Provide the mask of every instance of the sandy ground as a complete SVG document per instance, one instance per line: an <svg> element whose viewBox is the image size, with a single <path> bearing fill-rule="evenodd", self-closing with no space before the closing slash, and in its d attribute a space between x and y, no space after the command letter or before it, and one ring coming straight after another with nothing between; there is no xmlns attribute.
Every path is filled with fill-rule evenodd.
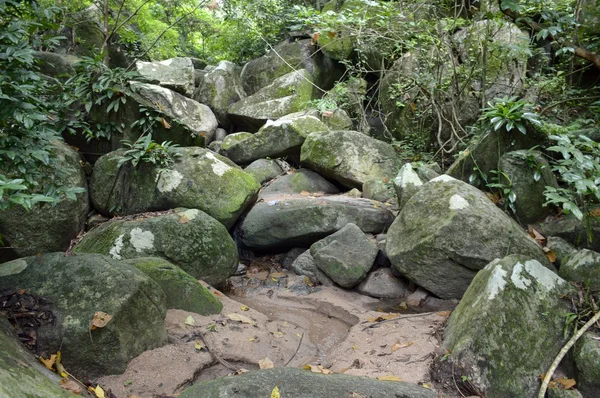
<svg viewBox="0 0 600 398"><path fill-rule="evenodd" d="M228 297L219 291L210 288L223 302L224 308L220 315L204 316L180 310L169 310L165 321L169 337L169 345L142 354L131 361L124 374L99 378L98 383L120 398L133 397L147 398L175 396L195 382L231 374L240 369L252 370L259 368L259 361L268 358L275 367L301 367L308 364L328 368L334 372L372 377L395 376L406 382L429 385L429 367L438 344L435 332L448 316L448 311L425 313L392 314L398 318L390 319L390 313L378 311L382 306L380 300L336 287L321 287L309 294L301 294L285 286L302 284L304 278L278 273L273 277L267 276L266 281L276 281L276 288L255 289L251 297ZM189 315L194 319L194 325L189 325ZM243 323L234 319L241 314Z"/></svg>

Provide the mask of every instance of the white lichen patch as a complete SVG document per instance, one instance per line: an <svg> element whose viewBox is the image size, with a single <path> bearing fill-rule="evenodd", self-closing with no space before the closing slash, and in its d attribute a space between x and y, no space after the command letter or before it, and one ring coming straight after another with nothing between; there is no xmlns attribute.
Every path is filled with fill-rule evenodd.
<svg viewBox="0 0 600 398"><path fill-rule="evenodd" d="M188 210L178 213L178 214L181 218L185 218L190 221L195 219L199 213L199 210L197 209L188 209Z"/></svg>
<svg viewBox="0 0 600 398"><path fill-rule="evenodd" d="M211 165L213 172L219 176L223 176L226 172L232 169L232 167L228 165L224 162L218 159L214 154L210 153L206 153L206 158L208 158L212 161Z"/></svg>
<svg viewBox="0 0 600 398"><path fill-rule="evenodd" d="M544 266L536 260L530 260L525 262L524 266L526 271L534 278L535 278L539 285L543 286L547 291L553 290L555 287L563 285L565 281L552 271Z"/></svg>
<svg viewBox="0 0 600 398"><path fill-rule="evenodd" d="M429 181L432 182L436 182L438 181L443 182L447 182L456 181L456 179L446 174L443 174Z"/></svg>
<svg viewBox="0 0 600 398"><path fill-rule="evenodd" d="M157 188L161 193L170 192L177 188L181 183L183 179L183 175L176 170L166 169L158 173L156 177Z"/></svg>
<svg viewBox="0 0 600 398"><path fill-rule="evenodd" d="M112 248L110 249L109 253L113 258L117 260L121 260L122 258L120 254L120 252L122 249L124 244L123 242L124 234L122 234L117 237Z"/></svg>
<svg viewBox="0 0 600 398"><path fill-rule="evenodd" d="M154 235L149 231L144 231L140 228L133 228L130 233L130 242L138 254L146 250L150 250L154 249Z"/></svg>
<svg viewBox="0 0 600 398"><path fill-rule="evenodd" d="M0 277L11 275L18 274L27 268L28 266L27 262L21 259L16 260L12 261L0 265Z"/></svg>
<svg viewBox="0 0 600 398"><path fill-rule="evenodd" d="M395 183L402 188L406 188L409 184L415 186L422 186L423 184L421 180L417 174L413 169L411 164L407 163L401 168L395 180Z"/></svg>
<svg viewBox="0 0 600 398"><path fill-rule="evenodd" d="M514 286L522 290L526 290L531 284L531 280L527 276L523 274L524 266L518 261L513 268L511 276L511 281Z"/></svg>
<svg viewBox="0 0 600 398"><path fill-rule="evenodd" d="M455 194L450 198L449 202L449 206L450 210L461 210L466 208L469 207L469 202L461 196L457 194Z"/></svg>
<svg viewBox="0 0 600 398"><path fill-rule="evenodd" d="M495 298L499 293L503 291L507 284L506 278L508 273L503 269L501 265L496 265L492 271L489 277L486 287L486 291L488 294L488 299L491 300Z"/></svg>
<svg viewBox="0 0 600 398"><path fill-rule="evenodd" d="M170 66L173 61L173 59L169 59L161 61L158 63L166 66Z"/></svg>

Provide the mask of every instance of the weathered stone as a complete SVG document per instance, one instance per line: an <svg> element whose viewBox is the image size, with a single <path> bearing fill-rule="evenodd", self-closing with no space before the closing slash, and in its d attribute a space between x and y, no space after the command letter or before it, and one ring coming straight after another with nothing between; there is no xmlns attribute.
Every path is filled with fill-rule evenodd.
<svg viewBox="0 0 600 398"><path fill-rule="evenodd" d="M549 387L547 391L547 394L548 398L584 398L578 390L565 390L561 388L557 387Z"/></svg>
<svg viewBox="0 0 600 398"><path fill-rule="evenodd" d="M292 113L298 112L308 107L308 103L313 97L312 77L306 69L301 69L282 76L276 79L270 84L264 87L254 94L241 100L229 107L229 117L233 124L247 131L256 131L269 120L274 120Z"/></svg>
<svg viewBox="0 0 600 398"><path fill-rule="evenodd" d="M354 394L359 396L372 397L425 398L435 398L436 394L432 391L412 384L401 382L384 382L368 378L336 374L325 375L294 368L276 368L256 371L237 376L224 377L213 380L201 382L183 392L179 398L224 398L238 395L245 398L262 398L270 396L274 386L278 386L282 397L289 398L313 398L350 397Z"/></svg>
<svg viewBox="0 0 600 398"><path fill-rule="evenodd" d="M367 199L377 200L381 202L391 202L396 200L396 192L392 183L377 179L369 180L362 184L362 189L363 197Z"/></svg>
<svg viewBox="0 0 600 398"><path fill-rule="evenodd" d="M321 121L327 125L331 130L351 130L353 125L352 120L346 111L339 108L333 111L320 112L316 112L318 116L320 116Z"/></svg>
<svg viewBox="0 0 600 398"><path fill-rule="evenodd" d="M408 278L441 298L460 298L471 282L476 273L492 260L510 254L523 254L551 267L540 246L513 220L493 204L485 194L470 185L447 176L440 176L424 185L406 204L388 231L386 249L387 254L395 268Z"/></svg>
<svg viewBox="0 0 600 398"><path fill-rule="evenodd" d="M350 288L361 282L366 276L372 267L376 256L378 252L378 248L361 230L357 225L350 223L338 231L311 245L310 252L318 268L330 277L334 282L343 287Z"/></svg>
<svg viewBox="0 0 600 398"><path fill-rule="evenodd" d="M79 58L72 55L64 54L58 54L53 52L35 51L32 56L38 61L38 63L42 74L53 77L67 79L75 74L74 64L80 61Z"/></svg>
<svg viewBox="0 0 600 398"><path fill-rule="evenodd" d="M407 284L402 280L392 275L390 268L380 268L369 273L366 278L357 286L356 290L363 294L378 298L400 298L406 296L407 292Z"/></svg>
<svg viewBox="0 0 600 398"><path fill-rule="evenodd" d="M166 305L168 309L179 309L205 315L216 314L220 313L223 307L219 299L193 277L180 268L161 258L153 257L141 257L122 261L125 263L133 266L144 273L158 284L162 289L166 296Z"/></svg>
<svg viewBox="0 0 600 398"><path fill-rule="evenodd" d="M303 112L299 112L284 116L275 121L267 121L265 125L260 128L257 133L223 150L222 154L238 164L246 164L258 159L267 157L272 158L282 157L288 155L299 155L301 147L308 135L315 133L321 133L328 132L329 128L316 117Z"/></svg>
<svg viewBox="0 0 600 398"><path fill-rule="evenodd" d="M411 163L404 164L393 182L393 184L398 200L399 209L402 209L411 197L422 187L423 183L417 173L413 168Z"/></svg>
<svg viewBox="0 0 600 398"><path fill-rule="evenodd" d="M414 170L419 177L424 183L438 177L442 172L440 166L436 163L425 164L421 162L417 162L412 164Z"/></svg>
<svg viewBox="0 0 600 398"><path fill-rule="evenodd" d="M124 150L112 152L100 158L96 163L91 181L91 197L96 210L105 214L118 214L125 215L158 210L166 210L177 207L197 208L207 213L228 227L232 226L247 206L253 202L260 186L253 178L229 160L206 149L195 147L170 149L174 155L180 155L167 170L147 163L140 164L136 170L130 165L119 167L118 163L123 156Z"/></svg>
<svg viewBox="0 0 600 398"><path fill-rule="evenodd" d="M75 376L92 378L97 376L122 373L130 360L143 352L167 344L167 334L163 323L166 314L165 297L159 286L136 268L116 261L109 257L91 254L65 256L64 252L19 259L0 265L0 289L7 288L27 289L28 293L48 298L57 321L53 324L45 324L38 328L36 344L46 358L60 350L62 354L62 364ZM104 327L89 330L96 311L102 311L113 317Z"/></svg>
<svg viewBox="0 0 600 398"><path fill-rule="evenodd" d="M194 93L194 68L190 58L179 57L160 61L155 61L149 62L137 61L136 66L138 73L148 80L157 81L159 85L177 92L191 99Z"/></svg>
<svg viewBox="0 0 600 398"><path fill-rule="evenodd" d="M584 220L579 220L571 214L563 217L544 222L536 226L539 232L546 236L555 236L563 239L570 244L577 248L584 248L600 252L600 221L595 217L588 217Z"/></svg>
<svg viewBox="0 0 600 398"><path fill-rule="evenodd" d="M318 268L313 257L310 252L310 250L306 250L298 256L291 264L291 270L299 275L303 275L308 277L315 283L320 283L325 286L333 286L334 284L333 280L326 274Z"/></svg>
<svg viewBox="0 0 600 398"><path fill-rule="evenodd" d="M227 135L223 141L221 145L221 149L225 151L235 144L253 136L253 134L252 133L244 132L237 132L239 133L235 133Z"/></svg>
<svg viewBox="0 0 600 398"><path fill-rule="evenodd" d="M576 248L575 248L563 239L558 237L551 236L547 238L546 247L556 254L556 259L555 264L559 267L567 262L571 256L578 252Z"/></svg>
<svg viewBox="0 0 600 398"><path fill-rule="evenodd" d="M419 287L406 298L406 304L411 308L420 308L423 304L430 296L429 292L424 289Z"/></svg>
<svg viewBox="0 0 600 398"><path fill-rule="evenodd" d="M207 148L212 151L218 154L220 151L222 141L214 141L210 143Z"/></svg>
<svg viewBox="0 0 600 398"><path fill-rule="evenodd" d="M304 193L336 194L340 192L337 187L313 171L306 169L298 169L292 173L281 176L272 181L269 185L263 188L259 195L260 197L265 198L269 196L288 195Z"/></svg>
<svg viewBox="0 0 600 398"><path fill-rule="evenodd" d="M86 191L77 195L75 200L64 198L57 205L42 204L38 203L28 212L20 206L15 206L7 210L0 211L0 235L7 247L0 250L0 262L7 261L14 258L34 255L40 253L58 251L64 251L69 247L70 241L76 237L83 229L89 210L89 202L86 176L80 164L80 155L67 145L59 141L54 141L50 149L56 153L56 160L54 165L57 170L54 182L66 189L71 188L82 188ZM0 174L9 175L4 171L0 170Z"/></svg>
<svg viewBox="0 0 600 398"><path fill-rule="evenodd" d="M439 363L442 370L455 372L455 377L466 376L471 384L487 397L536 397L539 387L539 375L546 372L567 339L563 334L565 316L569 311L568 301L560 297L574 293L574 289L565 281L537 261L526 256L512 255L501 259L494 260L479 272L451 316L445 329L442 350L447 353L447 360Z"/></svg>
<svg viewBox="0 0 600 398"><path fill-rule="evenodd" d="M254 177L256 181L260 184L265 183L284 173L283 169L279 164L277 160L267 159L258 159L246 167L244 171Z"/></svg>
<svg viewBox="0 0 600 398"><path fill-rule="evenodd" d="M133 220L112 220L87 233L72 250L77 253L97 253L112 256L116 260L144 257L161 257L180 267L195 278L202 279L210 284L218 284L224 282L236 269L238 262L237 248L224 226L200 210L179 208L175 211Z"/></svg>
<svg viewBox="0 0 600 398"><path fill-rule="evenodd" d="M577 342L575 346L573 355L577 373L577 387L585 397L595 397L600 396L600 333L588 331Z"/></svg>
<svg viewBox="0 0 600 398"><path fill-rule="evenodd" d="M214 139L216 141L224 141L227 136L227 132L225 129L221 128L217 128L215 132Z"/></svg>
<svg viewBox="0 0 600 398"><path fill-rule="evenodd" d="M393 215L384 205L378 202L362 199L357 199L344 196L328 196L313 198L297 195L283 198L271 197L254 205L239 226L240 242L249 248L264 249L303 246L308 246L320 239L337 231L349 223L355 223L363 232L372 233L380 233L388 227L393 220Z"/></svg>
<svg viewBox="0 0 600 398"><path fill-rule="evenodd" d="M593 291L600 291L600 253L585 249L579 251L570 255L567 261L560 266L559 275L566 280L574 282L582 282L589 283L589 288Z"/></svg>
<svg viewBox="0 0 600 398"><path fill-rule="evenodd" d="M360 188L364 182L374 179L386 179L391 180L396 174L400 166L398 156L391 145L354 131L336 131L327 133L311 134L302 145L301 154L301 161L303 165L318 172L324 176L338 181L344 185L353 188Z"/></svg>

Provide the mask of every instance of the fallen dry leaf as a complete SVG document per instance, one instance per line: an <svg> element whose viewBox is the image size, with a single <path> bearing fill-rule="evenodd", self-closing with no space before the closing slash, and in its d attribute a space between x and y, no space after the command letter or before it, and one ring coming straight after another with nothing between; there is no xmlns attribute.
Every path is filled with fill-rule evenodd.
<svg viewBox="0 0 600 398"><path fill-rule="evenodd" d="M441 311L435 313L438 315L444 317L449 317L452 311L448 310L446 311Z"/></svg>
<svg viewBox="0 0 600 398"><path fill-rule="evenodd" d="M90 326L90 330L94 330L98 328L102 328L106 326L110 321L112 319L112 315L110 315L104 312L99 311L95 313Z"/></svg>
<svg viewBox="0 0 600 398"><path fill-rule="evenodd" d="M196 323L194 318L190 315L185 319L184 324L190 326L195 326Z"/></svg>
<svg viewBox="0 0 600 398"><path fill-rule="evenodd" d="M310 194L309 192L304 190L305 191L302 191L301 190L300 195L305 196L309 196Z"/></svg>
<svg viewBox="0 0 600 398"><path fill-rule="evenodd" d="M42 362L47 369L52 370L53 370L56 360L56 355L54 354L52 355L51 355L49 359L45 359L42 357L39 358L40 362Z"/></svg>
<svg viewBox="0 0 600 398"><path fill-rule="evenodd" d="M184 215L180 216L178 221L179 223L184 224L189 223L190 219Z"/></svg>
<svg viewBox="0 0 600 398"><path fill-rule="evenodd" d="M392 346L392 352L395 352L396 350L404 348L409 347L415 343L413 342L410 342L402 344L398 343L397 343Z"/></svg>
<svg viewBox="0 0 600 398"><path fill-rule="evenodd" d="M240 322L244 324L250 324L252 325L256 323L251 320L251 319L243 315L235 313L231 313L233 314L228 314L227 317L228 318L233 321Z"/></svg>
<svg viewBox="0 0 600 398"><path fill-rule="evenodd" d="M532 225L528 225L528 230L529 234L538 244L543 245L543 244L545 241L546 240L544 236L539 233Z"/></svg>
<svg viewBox="0 0 600 398"><path fill-rule="evenodd" d="M388 376L383 376L377 377L377 380L384 381L391 381L398 382L402 381L399 377L391 375L386 375Z"/></svg>
<svg viewBox="0 0 600 398"><path fill-rule="evenodd" d="M335 33L337 32L330 32L332 31L328 32L328 37L333 39L334 38L335 38L337 34Z"/></svg>
<svg viewBox="0 0 600 398"><path fill-rule="evenodd" d="M317 44L318 41L320 37L320 33L318 32L314 32L316 33L313 33L311 41L313 45Z"/></svg>
<svg viewBox="0 0 600 398"><path fill-rule="evenodd" d="M165 119L161 117L161 123L165 129L170 129L171 127L171 126Z"/></svg>
<svg viewBox="0 0 600 398"><path fill-rule="evenodd" d="M248 307L244 305L242 305L241 308L242 311L249 311L249 307Z"/></svg>
<svg viewBox="0 0 600 398"><path fill-rule="evenodd" d="M549 261L553 263L556 262L557 258L557 254L553 251L547 247L544 247L543 250L545 255L548 259Z"/></svg>
<svg viewBox="0 0 600 398"><path fill-rule="evenodd" d="M204 349L205 349L205 347L201 342L197 341L196 340L194 347L196 350L200 351Z"/></svg>
<svg viewBox="0 0 600 398"><path fill-rule="evenodd" d="M82 391L81 386L74 381L75 380L65 379L61 379L60 383L62 388L68 391L77 395L81 395Z"/></svg>
<svg viewBox="0 0 600 398"><path fill-rule="evenodd" d="M274 368L274 364L269 358L265 357L265 358L258 361L259 367L259 369L269 369Z"/></svg>
<svg viewBox="0 0 600 398"><path fill-rule="evenodd" d="M421 386L424 388L428 389L432 389L432 385L428 383L423 383Z"/></svg>
<svg viewBox="0 0 600 398"><path fill-rule="evenodd" d="M281 398L281 396L279 390L277 386L275 386L271 393L271 397L269 398Z"/></svg>
<svg viewBox="0 0 600 398"><path fill-rule="evenodd" d="M309 370L313 373L318 373L327 375L329 374L333 374L334 372L329 369L322 367L324 366L318 365L305 365L302 369Z"/></svg>
<svg viewBox="0 0 600 398"><path fill-rule="evenodd" d="M105 392L98 384L93 390L94 393L97 398L106 398Z"/></svg>
<svg viewBox="0 0 600 398"><path fill-rule="evenodd" d="M576 384L576 382L574 379L564 378L560 378L555 380L560 386L560 388L564 389L566 389L564 390L573 388Z"/></svg>
<svg viewBox="0 0 600 398"><path fill-rule="evenodd" d="M65 369L61 363L62 356L60 351L59 350L56 354L56 362L55 367L56 365L57 372L61 377L66 378L68 377L68 373Z"/></svg>
<svg viewBox="0 0 600 398"><path fill-rule="evenodd" d="M282 338L284 335L284 333L280 331L275 331L277 332L272 332L270 333L274 336L272 337L278 338Z"/></svg>

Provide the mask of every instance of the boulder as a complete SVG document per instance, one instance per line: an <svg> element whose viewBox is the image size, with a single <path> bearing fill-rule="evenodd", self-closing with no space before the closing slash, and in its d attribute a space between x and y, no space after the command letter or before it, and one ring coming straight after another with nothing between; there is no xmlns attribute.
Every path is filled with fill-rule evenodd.
<svg viewBox="0 0 600 398"><path fill-rule="evenodd" d="M194 67L190 58L180 57L160 61L150 61L152 62L137 61L136 66L138 73L146 79L152 81L156 81L161 86L177 92L191 99L194 94Z"/></svg>
<svg viewBox="0 0 600 398"><path fill-rule="evenodd" d="M391 268L380 268L371 272L367 276L356 288L357 291L362 294L377 298L392 299L405 297L408 293L408 287L406 282L399 278L396 278L391 272Z"/></svg>
<svg viewBox="0 0 600 398"><path fill-rule="evenodd" d="M570 255L567 261L561 264L559 271L559 275L568 281L589 283L589 287L592 291L596 292L600 291L600 253L586 249L583 249Z"/></svg>
<svg viewBox="0 0 600 398"><path fill-rule="evenodd" d="M224 141L227 136L227 132L225 129L218 127L215 132L214 139L216 141Z"/></svg>
<svg viewBox="0 0 600 398"><path fill-rule="evenodd" d="M253 136L253 134L252 133L244 132L237 132L239 133L235 133L227 135L224 139L221 145L221 150L226 151L232 146L237 143L242 141Z"/></svg>
<svg viewBox="0 0 600 398"><path fill-rule="evenodd" d="M205 74L201 83L194 97L199 102L208 105L215 114L220 125L228 129L231 123L227 116L228 107L246 97L239 74L234 63L227 61L220 61L216 67Z"/></svg>
<svg viewBox="0 0 600 398"><path fill-rule="evenodd" d="M238 263L237 248L225 227L207 214L197 209L178 209L160 214L140 216L132 220L124 219L115 219L107 222L88 232L73 248L74 253L98 253L110 256L117 260L145 257L160 257L178 266L193 277L215 285L223 282L236 271Z"/></svg>
<svg viewBox="0 0 600 398"><path fill-rule="evenodd" d="M530 224L539 221L548 215L550 211L549 207L544 206L546 199L544 192L547 186L557 188L558 184L550 166L540 152L520 150L504 154L499 160L498 167L503 173L500 178L500 183L507 187L516 195L516 199L513 203L516 219L523 224Z"/></svg>
<svg viewBox="0 0 600 398"><path fill-rule="evenodd" d="M396 194L393 184L390 183L389 180L383 180L375 179L366 181L362 186L362 196L367 199L377 200L377 201L390 203L395 202Z"/></svg>
<svg viewBox="0 0 600 398"><path fill-rule="evenodd" d="M318 268L326 274L337 284L343 287L348 288L352 287L361 282L366 276L372 267L379 249L361 230L357 225L350 223L338 231L311 245L310 252Z"/></svg>
<svg viewBox="0 0 600 398"><path fill-rule="evenodd" d="M561 238L552 236L547 238L546 247L556 254L556 259L555 263L559 268L569 260L571 256L572 256L578 252L577 249Z"/></svg>
<svg viewBox="0 0 600 398"><path fill-rule="evenodd" d="M298 275L302 275L306 276L310 278L312 282L316 283L320 283L325 286L333 286L334 282L322 271L318 268L313 257L310 252L310 250L306 250L297 257L292 263L290 269Z"/></svg>
<svg viewBox="0 0 600 398"><path fill-rule="evenodd" d="M545 236L553 236L561 238L570 244L577 248L585 248L600 252L600 221L595 217L588 217L583 220L579 220L571 214L558 218L552 219L547 222L543 222L537 225L537 230Z"/></svg>
<svg viewBox="0 0 600 398"><path fill-rule="evenodd" d="M402 209L408 201L424 184L417 173L413 168L411 163L403 165L398 174L394 179L393 184L398 200L399 209Z"/></svg>
<svg viewBox="0 0 600 398"><path fill-rule="evenodd" d="M313 98L313 93L312 78L309 72L305 69L301 69L282 76L274 80L268 85L262 88L257 92L237 102L229 107L229 117L233 124L242 129L249 131L256 131L270 119L273 120L278 119L286 115L306 109L309 101Z"/></svg>
<svg viewBox="0 0 600 398"><path fill-rule="evenodd" d="M487 397L536 397L539 389L539 376L546 372L567 339L563 333L565 316L569 313L569 303L561 297L574 293L574 289L565 281L534 259L520 255L513 255L491 262L478 273L449 319L444 334L442 349L447 360L439 362L438 376L445 373L447 379L466 377L474 388Z"/></svg>
<svg viewBox="0 0 600 398"><path fill-rule="evenodd" d="M323 194L335 194L339 193L338 188L322 177L318 174L308 169L299 169L291 173L279 177L275 179L268 185L262 189L259 196L263 198L270 196L301 194L305 195L308 193L312 194L316 193Z"/></svg>
<svg viewBox="0 0 600 398"><path fill-rule="evenodd" d="M38 327L36 343L40 351L46 358L60 350L62 354L62 363L74 376L90 378L124 372L129 361L145 351L167 344L167 334L163 323L166 315L165 295L157 284L136 268L102 255L88 254L67 256L62 252L18 259L0 265L0 288L26 289L28 293L50 299L52 313L56 318L55 322ZM89 330L95 315L99 311L111 315L112 319L103 327Z"/></svg>
<svg viewBox="0 0 600 398"><path fill-rule="evenodd" d="M265 125L260 128L258 132L249 137L222 150L222 154L238 164L246 164L258 159L267 157L272 158L283 157L289 155L299 155L301 147L308 135L315 133L321 133L328 132L329 128L316 117L303 112L299 112L284 116L275 121L267 121Z"/></svg>
<svg viewBox="0 0 600 398"><path fill-rule="evenodd" d="M73 76L75 72L74 64L80 61L80 58L72 55L64 54L58 54L53 52L39 51L35 51L32 55L36 60L42 74L53 77L67 79Z"/></svg>
<svg viewBox="0 0 600 398"><path fill-rule="evenodd" d="M155 257L143 257L126 260L122 262L133 266L144 273L158 284L162 289L166 296L166 305L168 309L179 309L204 315L218 314L222 311L223 305L216 296L194 278L180 268L161 258Z"/></svg>
<svg viewBox="0 0 600 398"><path fill-rule="evenodd" d="M447 176L441 176L425 184L406 204L390 228L387 235L386 252L394 267L406 277L443 299L460 298L471 282L475 274L495 258L500 258L508 254L521 254L537 260L546 266L551 267L541 248L518 224L493 204L486 195L471 185Z"/></svg>
<svg viewBox="0 0 600 398"><path fill-rule="evenodd" d="M276 197L270 197L254 205L239 225L238 230L240 242L247 247L257 249L268 249L301 246L308 246L320 239L337 231L349 223L356 224L363 232L372 233L380 233L388 227L393 220L393 215L385 206L378 202L364 199L351 198L346 196L328 196L313 198L296 195L282 198Z"/></svg>
<svg viewBox="0 0 600 398"><path fill-rule="evenodd" d="M584 397L595 397L600 396L600 334L592 331L588 331L579 339L575 345L573 353L577 377L576 376L578 390L580 390Z"/></svg>
<svg viewBox="0 0 600 398"><path fill-rule="evenodd" d="M250 95L271 84L275 79L292 72L296 69L305 69L310 75L313 82L323 90L328 90L332 87L334 82L343 76L341 68L334 63L314 46L310 38L293 41L285 41L280 43L262 57L251 61L244 65L241 74L244 90ZM323 93L316 88L313 88L315 96L319 96Z"/></svg>
<svg viewBox="0 0 600 398"><path fill-rule="evenodd" d="M275 368L255 371L236 376L230 376L201 382L189 388L182 393L178 398L224 398L238 395L245 398L262 398L271 396L273 389L277 386L283 398L320 398L362 396L367 397L433 398L437 396L433 391L411 384L403 382L385 382L365 377L361 377L338 374L325 375L294 368Z"/></svg>
<svg viewBox="0 0 600 398"><path fill-rule="evenodd" d="M377 140L355 131L335 131L327 133L312 134L307 137L301 149L301 161L302 165L318 172L324 176L333 179L350 188L361 188L366 181L374 179L391 180L396 174L400 166L400 161L394 149L390 144Z"/></svg>
<svg viewBox="0 0 600 398"><path fill-rule="evenodd" d="M320 117L321 121L327 125L331 130L348 130L352 129L353 124L352 120L346 111L338 108L332 111L314 112L318 116Z"/></svg>
<svg viewBox="0 0 600 398"><path fill-rule="evenodd" d="M31 210L27 211L20 206L14 206L8 210L0 211L0 235L7 248L0 249L0 262L20 257L30 256L40 253L58 251L65 251L69 246L71 241L83 230L89 210L89 202L86 176L80 164L80 155L69 146L59 141L54 141L51 148L57 157L54 166L57 171L55 175L55 181L65 189L74 188L81 188L85 192L77 194L75 198L64 198L56 205L38 203Z"/></svg>
<svg viewBox="0 0 600 398"><path fill-rule="evenodd" d="M15 333L13 328L6 319L0 317L0 346L3 348L0 351L0 396L5 397L56 398L73 398L77 397L59 386L59 377L48 370L29 352L25 350L21 342Z"/></svg>
<svg viewBox="0 0 600 398"><path fill-rule="evenodd" d="M260 186L252 177L226 158L206 149L195 147L171 149L172 153L179 156L167 170L147 163L141 163L136 170L131 165L117 166L125 151L119 150L105 155L98 160L95 166L90 185L92 202L96 210L102 213L127 215L149 211L166 210L178 207L197 208L209 214L227 227L231 227L249 204L253 202Z"/></svg>
<svg viewBox="0 0 600 398"><path fill-rule="evenodd" d="M258 159L246 167L244 171L252 176L259 184L263 184L284 173L284 171L277 160L269 159Z"/></svg>

